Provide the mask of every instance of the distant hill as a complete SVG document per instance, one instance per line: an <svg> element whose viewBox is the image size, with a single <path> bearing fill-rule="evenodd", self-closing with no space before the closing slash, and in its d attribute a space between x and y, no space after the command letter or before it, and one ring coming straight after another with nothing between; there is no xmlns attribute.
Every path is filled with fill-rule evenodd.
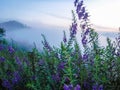
<svg viewBox="0 0 120 90"><path fill-rule="evenodd" d="M12 21L8 21L6 22L0 23L0 28L4 28L6 30L13 30L20 29L27 28L29 27L24 24L20 22L13 20Z"/></svg>

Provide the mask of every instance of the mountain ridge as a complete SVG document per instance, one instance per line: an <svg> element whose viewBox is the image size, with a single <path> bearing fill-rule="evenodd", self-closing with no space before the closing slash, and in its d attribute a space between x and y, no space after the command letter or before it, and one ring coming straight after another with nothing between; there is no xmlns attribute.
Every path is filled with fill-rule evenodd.
<svg viewBox="0 0 120 90"><path fill-rule="evenodd" d="M28 26L27 25L15 20L12 20L8 21L0 23L0 28L2 28L6 30L14 30L19 29L28 28Z"/></svg>

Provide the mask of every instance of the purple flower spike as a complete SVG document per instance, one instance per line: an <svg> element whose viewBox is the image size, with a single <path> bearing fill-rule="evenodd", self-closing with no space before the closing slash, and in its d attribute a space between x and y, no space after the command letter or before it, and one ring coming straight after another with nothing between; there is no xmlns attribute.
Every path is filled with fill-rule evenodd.
<svg viewBox="0 0 120 90"><path fill-rule="evenodd" d="M45 49L47 49L50 53L52 50L52 48L47 41L44 35L42 35L42 36L44 40L43 42L42 40L42 44L43 44Z"/></svg>
<svg viewBox="0 0 120 90"><path fill-rule="evenodd" d="M10 45L8 48L8 52L11 54L15 52L15 51Z"/></svg>
<svg viewBox="0 0 120 90"><path fill-rule="evenodd" d="M74 2L74 6L76 6L79 0L75 0Z"/></svg>
<svg viewBox="0 0 120 90"><path fill-rule="evenodd" d="M81 23L80 26L81 24L81 28L83 32L82 35L83 33L82 38L82 42L83 46L84 46L88 43L86 42L90 40L86 40L90 38L86 38L90 31L90 28L88 27L89 25L89 18L88 20L89 17L88 12L86 10L85 6L83 6L83 0L79 1L81 2L74 1L78 3L75 3L76 11L76 12L78 16L78 18ZM88 35L88 37L89 37L89 36Z"/></svg>
<svg viewBox="0 0 120 90"><path fill-rule="evenodd" d="M79 2L81 3L78 3L76 11L78 14L80 12L83 5L83 1Z"/></svg>
<svg viewBox="0 0 120 90"><path fill-rule="evenodd" d="M73 89L76 90L81 90L81 89L80 85L75 85L77 86Z"/></svg>
<svg viewBox="0 0 120 90"><path fill-rule="evenodd" d="M72 25L70 31L70 36L73 37L76 35L77 31L77 23L76 22L72 23Z"/></svg>
<svg viewBox="0 0 120 90"><path fill-rule="evenodd" d="M16 57L15 59L16 61L16 65L17 63L20 67L22 64L22 63L19 57Z"/></svg>
<svg viewBox="0 0 120 90"><path fill-rule="evenodd" d="M64 85L63 89L66 90L70 90L69 86L65 84Z"/></svg>
<svg viewBox="0 0 120 90"><path fill-rule="evenodd" d="M5 60L5 58L4 57L0 57L0 63L4 62Z"/></svg>
<svg viewBox="0 0 120 90"><path fill-rule="evenodd" d="M13 84L17 84L21 79L21 78L18 72L17 71L13 73L13 77L12 82Z"/></svg>

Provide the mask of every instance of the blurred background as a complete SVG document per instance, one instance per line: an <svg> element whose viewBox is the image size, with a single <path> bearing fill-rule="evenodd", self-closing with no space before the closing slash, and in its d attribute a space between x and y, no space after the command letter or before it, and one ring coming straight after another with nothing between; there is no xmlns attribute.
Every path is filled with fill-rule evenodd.
<svg viewBox="0 0 120 90"><path fill-rule="evenodd" d="M41 41L42 39L41 34L44 34L51 45L59 46L59 45L63 38L63 30L66 31L67 35L68 38L69 34L69 28L71 24L72 20L72 17L71 10L74 10L75 12L74 4L74 0L1 0L0 3L0 12L1 10L0 19L0 27L5 29L6 31L6 38L9 40L13 39L15 41L19 43L24 43L24 45L27 45L32 46L34 42L35 44L36 42L37 47L41 47ZM86 9L88 10L90 17L90 21L92 25L92 26L100 35L100 42L102 42L102 45L106 45L106 43L105 41L107 36L113 40L117 35L120 22L120 14L119 10L120 6L120 0L91 0L84 0L85 2ZM81 42L80 37L81 39L80 31L79 29L77 36L77 39ZM103 42L104 40L104 44Z"/></svg>

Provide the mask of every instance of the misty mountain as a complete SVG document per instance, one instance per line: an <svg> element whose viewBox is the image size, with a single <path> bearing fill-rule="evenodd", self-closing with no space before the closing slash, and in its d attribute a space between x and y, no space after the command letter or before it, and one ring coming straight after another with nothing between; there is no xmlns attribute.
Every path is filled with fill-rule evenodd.
<svg viewBox="0 0 120 90"><path fill-rule="evenodd" d="M0 28L4 28L6 30L14 30L21 29L28 28L28 26L18 21L12 20L13 21L9 21L0 23Z"/></svg>

